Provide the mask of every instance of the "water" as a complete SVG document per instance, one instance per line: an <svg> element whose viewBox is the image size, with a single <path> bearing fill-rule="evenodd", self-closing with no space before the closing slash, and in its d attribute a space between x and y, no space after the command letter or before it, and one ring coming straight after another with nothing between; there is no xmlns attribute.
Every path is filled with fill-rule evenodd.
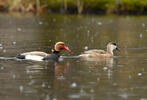
<svg viewBox="0 0 147 100"><path fill-rule="evenodd" d="M20 15L15 16L9 15L0 15L0 84L0 98L4 100L147 100L147 66L146 68L147 60L147 25L146 16L99 16L91 15L93 16L60 15L52 14L52 15L37 17L39 16L32 16L28 15L24 16ZM64 51L61 53L63 57L64 56L60 63L48 62L40 62L21 60L17 60L15 57L18 53L36 50L50 53L53 46L57 41L64 41L66 44L72 51L71 53ZM106 44L111 41L117 41L120 48L120 52L115 52L116 56L110 59L97 61L85 61L75 56L79 55L83 51L96 48L105 49Z"/></svg>

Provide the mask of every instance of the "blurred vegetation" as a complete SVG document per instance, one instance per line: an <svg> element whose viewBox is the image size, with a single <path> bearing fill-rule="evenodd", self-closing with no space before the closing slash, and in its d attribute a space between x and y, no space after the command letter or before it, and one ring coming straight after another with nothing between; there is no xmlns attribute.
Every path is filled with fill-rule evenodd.
<svg viewBox="0 0 147 100"><path fill-rule="evenodd" d="M124 14L147 14L147 0L0 0L0 11L11 11L28 12L49 12L67 13L79 13L77 14L86 13L92 13L105 14L109 13Z"/></svg>

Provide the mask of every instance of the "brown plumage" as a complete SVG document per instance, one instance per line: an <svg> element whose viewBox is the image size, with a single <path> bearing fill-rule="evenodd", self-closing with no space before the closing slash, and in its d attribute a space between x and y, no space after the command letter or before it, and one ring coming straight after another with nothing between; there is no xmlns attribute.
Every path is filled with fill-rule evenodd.
<svg viewBox="0 0 147 100"><path fill-rule="evenodd" d="M107 50L105 51L103 50L99 50L95 49L86 51L82 54L78 56L85 57L94 58L107 57L113 57L114 56L113 51L114 50L118 50L118 48L116 44L116 43L111 42L107 44Z"/></svg>

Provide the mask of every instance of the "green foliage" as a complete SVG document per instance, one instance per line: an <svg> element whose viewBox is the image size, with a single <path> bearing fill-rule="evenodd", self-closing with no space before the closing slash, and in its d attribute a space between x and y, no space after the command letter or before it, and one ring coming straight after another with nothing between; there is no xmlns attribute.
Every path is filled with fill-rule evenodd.
<svg viewBox="0 0 147 100"><path fill-rule="evenodd" d="M101 11L105 13L110 11L111 12L115 12L119 11L124 12L142 12L140 13L146 12L147 14L147 0L84 0L79 0L81 2L77 2L78 0L40 0L42 6L43 5L47 5L49 9L50 8L52 9L50 10L57 11L61 11L65 6L66 4L66 10L70 10L66 12L78 12L79 9L77 8L82 8L83 12L96 12ZM10 1L7 6L8 7L9 7L14 3L12 2L20 1L22 1L20 2L26 5L32 2L36 3L36 0L8 0ZM120 1L120 4L117 3L117 1L119 2Z"/></svg>

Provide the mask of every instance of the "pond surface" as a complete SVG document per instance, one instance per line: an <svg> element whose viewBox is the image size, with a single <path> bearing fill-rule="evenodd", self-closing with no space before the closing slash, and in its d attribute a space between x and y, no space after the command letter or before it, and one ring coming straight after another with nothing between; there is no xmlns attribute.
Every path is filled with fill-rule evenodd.
<svg viewBox="0 0 147 100"><path fill-rule="evenodd" d="M147 16L99 16L93 15L89 16L63 15L50 14L52 15L37 17L39 16L28 16L19 15L15 16L9 15L0 15L0 83L0 98L3 100L147 100ZM66 44L72 51L71 53L64 51L60 54L66 57L64 57L61 62L57 63L51 62L40 62L34 61L18 60L14 58L17 54L24 52L36 50L45 52L50 53L53 46L57 41L64 41ZM115 57L107 60L99 61L85 61L79 58L75 57L87 49L92 49L96 48L101 49L106 49L106 44L111 41L117 41L120 48L120 52L115 52Z"/></svg>

